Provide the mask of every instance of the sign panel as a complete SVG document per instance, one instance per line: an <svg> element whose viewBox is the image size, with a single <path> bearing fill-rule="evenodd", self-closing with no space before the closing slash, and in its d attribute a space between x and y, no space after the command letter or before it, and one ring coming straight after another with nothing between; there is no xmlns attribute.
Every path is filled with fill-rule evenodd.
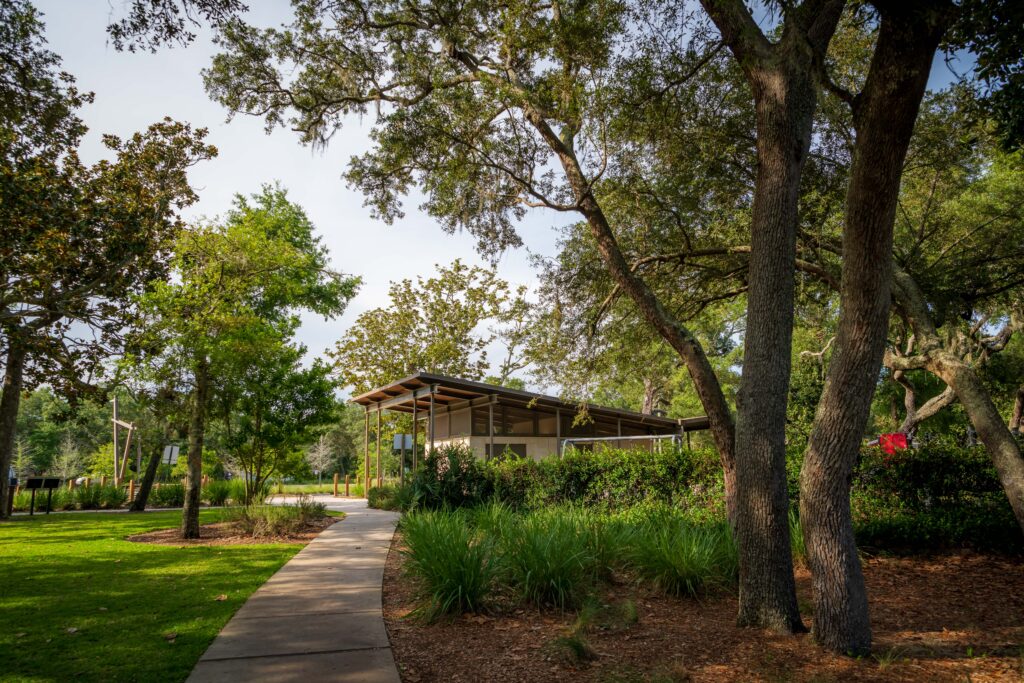
<svg viewBox="0 0 1024 683"><path fill-rule="evenodd" d="M411 450L413 445L412 434L398 434L394 436L393 445L393 450Z"/></svg>
<svg viewBox="0 0 1024 683"><path fill-rule="evenodd" d="M165 447L161 461L163 464L176 465L179 456L180 448L178 445L167 445Z"/></svg>

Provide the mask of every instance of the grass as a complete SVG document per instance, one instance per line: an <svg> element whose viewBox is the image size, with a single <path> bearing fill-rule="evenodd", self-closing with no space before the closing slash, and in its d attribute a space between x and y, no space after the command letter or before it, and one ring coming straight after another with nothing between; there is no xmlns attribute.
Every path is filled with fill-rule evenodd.
<svg viewBox="0 0 1024 683"><path fill-rule="evenodd" d="M481 539L465 520L461 511L440 510L409 513L402 519L402 528L407 546L408 572L420 578L422 603L416 613L428 619L465 612L480 611L493 586L499 571L492 543Z"/></svg>
<svg viewBox="0 0 1024 683"><path fill-rule="evenodd" d="M178 547L131 543L125 536L179 525L180 511L137 514L87 513L18 518L0 525L0 651L4 652L1 678L6 681L52 681L72 679L99 681L183 681L210 642L247 597L302 547L296 544ZM201 523L220 522L223 513L217 509L200 512Z"/></svg>
<svg viewBox="0 0 1024 683"><path fill-rule="evenodd" d="M696 524L676 515L658 515L645 522L635 535L633 543L629 550L630 560L641 580L670 595L683 596L696 596L707 588L734 585L738 572L738 556L726 523L708 524Z"/></svg>
<svg viewBox="0 0 1024 683"><path fill-rule="evenodd" d="M520 518L505 531L504 540L505 559L513 581L526 601L538 605L552 605L562 609L575 607L588 592L597 568L596 557L590 545L588 536L578 523L579 519L568 510L556 510L531 513Z"/></svg>

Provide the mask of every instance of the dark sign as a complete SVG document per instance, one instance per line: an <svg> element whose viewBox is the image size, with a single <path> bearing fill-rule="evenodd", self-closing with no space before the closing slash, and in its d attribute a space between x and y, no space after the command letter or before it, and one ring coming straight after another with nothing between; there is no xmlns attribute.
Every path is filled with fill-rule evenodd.
<svg viewBox="0 0 1024 683"><path fill-rule="evenodd" d="M61 479L52 477L31 477L26 480L25 489L55 489L61 485Z"/></svg>

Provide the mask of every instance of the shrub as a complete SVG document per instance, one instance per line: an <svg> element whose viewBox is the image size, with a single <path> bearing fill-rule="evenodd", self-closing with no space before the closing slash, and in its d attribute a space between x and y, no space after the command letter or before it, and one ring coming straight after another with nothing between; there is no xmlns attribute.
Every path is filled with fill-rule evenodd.
<svg viewBox="0 0 1024 683"><path fill-rule="evenodd" d="M73 490L72 498L74 507L80 510L91 510L100 509L104 498L103 491L104 487L100 486L80 486Z"/></svg>
<svg viewBox="0 0 1024 683"><path fill-rule="evenodd" d="M735 583L738 573L737 553L727 524L696 524L677 514L653 515L638 528L632 542L629 555L630 563L640 578L668 594L678 596L696 596L708 588L730 586Z"/></svg>
<svg viewBox="0 0 1024 683"><path fill-rule="evenodd" d="M417 511L404 515L401 524L407 549L402 551L408 559L406 565L407 571L419 579L422 604L415 612L431 620L443 615L480 611L492 590L499 571L499 566L492 543L474 532L462 512L443 509Z"/></svg>
<svg viewBox="0 0 1024 683"><path fill-rule="evenodd" d="M413 474L411 482L412 490L409 495L421 506L431 509L477 505L489 499L492 491L491 481L485 464L476 458L472 450L466 446L458 444L440 447L428 453L424 459L420 468Z"/></svg>
<svg viewBox="0 0 1024 683"><path fill-rule="evenodd" d="M562 609L576 606L589 591L597 570L595 556L586 536L579 527L577 517L562 514L561 509L534 512L521 516L507 527L503 540L503 555L512 580L524 599L538 605L553 605Z"/></svg>
<svg viewBox="0 0 1024 683"><path fill-rule="evenodd" d="M100 504L103 509L117 509L123 506L128 498L128 493L126 489L118 486L110 486L100 487Z"/></svg>
<svg viewBox="0 0 1024 683"><path fill-rule="evenodd" d="M183 507L185 499L185 486L180 483L162 483L151 490L148 504L154 507Z"/></svg>
<svg viewBox="0 0 1024 683"><path fill-rule="evenodd" d="M394 500L396 491L396 487L392 485L384 485L384 486L371 487L367 500L368 507L376 509L389 510L398 510Z"/></svg>
<svg viewBox="0 0 1024 683"><path fill-rule="evenodd" d="M302 493L294 505L280 505L252 504L230 509L226 517L247 534L257 538L285 536L304 531L306 527L326 516L326 509L324 505L313 500L311 496Z"/></svg>
<svg viewBox="0 0 1024 683"><path fill-rule="evenodd" d="M210 480L202 492L202 497L210 506L222 506L226 504L231 495L232 489L230 483L224 480Z"/></svg>

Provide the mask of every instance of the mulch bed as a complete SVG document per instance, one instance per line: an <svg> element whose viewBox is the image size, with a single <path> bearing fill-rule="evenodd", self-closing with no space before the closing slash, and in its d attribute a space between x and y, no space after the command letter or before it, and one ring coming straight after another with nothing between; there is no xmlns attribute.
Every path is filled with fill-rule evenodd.
<svg viewBox="0 0 1024 683"><path fill-rule="evenodd" d="M174 546L214 546L283 543L307 543L311 541L325 529L343 518L329 516L315 523L307 524L302 532L281 536L272 536L254 537L243 532L232 522L223 522L200 525L200 539L182 539L178 528L160 530L129 536L126 540L135 542Z"/></svg>
<svg viewBox="0 0 1024 683"><path fill-rule="evenodd" d="M737 603L734 595L709 596L699 600L670 598L622 582L603 596L606 617L598 617L586 637L596 656L590 661L581 661L557 641L568 633L576 615L555 610L508 607L492 615L464 615L450 621L427 624L407 616L416 605L413 580L403 574L397 536L387 560L384 582L384 611L390 640L405 683L436 681L660 681L1024 681L1024 562L1002 558L968 554L928 558L873 558L865 561L875 645L872 658L853 659L824 652L808 635L784 636L735 627ZM797 571L799 600L806 624L810 627L812 606L809 572ZM629 599L635 603L638 620L634 624L613 617Z"/></svg>

